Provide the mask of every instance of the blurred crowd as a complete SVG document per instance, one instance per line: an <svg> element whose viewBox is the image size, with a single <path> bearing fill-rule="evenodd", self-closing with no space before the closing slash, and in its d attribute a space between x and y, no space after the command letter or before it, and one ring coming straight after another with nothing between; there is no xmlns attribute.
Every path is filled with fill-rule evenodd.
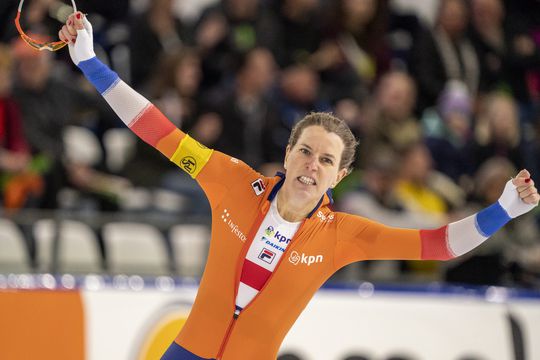
<svg viewBox="0 0 540 360"><path fill-rule="evenodd" d="M269 177L280 170L291 127L310 111L331 111L347 122L360 142L356 169L335 191L336 209L358 214L392 226L415 228L434 228L469 215L496 201L508 179L524 167L540 180L540 5L537 1L471 0L410 1L372 0L113 0L78 0L77 5L93 22L97 56L116 70L123 79L157 105L172 122L206 145L240 158ZM209 215L208 205L196 185L147 144L134 138L70 62L67 48L54 53L30 49L20 38L13 24L19 0L3 0L0 5L0 188L2 204L6 214L30 208L108 211L171 211ZM533 212L511 223L471 254L447 263L417 262L369 262L352 265L337 275L345 279L367 278L392 281L396 276L466 283L540 287L540 215ZM31 37L43 41L55 39L71 3L54 0L26 0L20 23ZM155 196L155 189L163 190L170 197ZM431 16L424 16L427 3L433 8Z"/></svg>

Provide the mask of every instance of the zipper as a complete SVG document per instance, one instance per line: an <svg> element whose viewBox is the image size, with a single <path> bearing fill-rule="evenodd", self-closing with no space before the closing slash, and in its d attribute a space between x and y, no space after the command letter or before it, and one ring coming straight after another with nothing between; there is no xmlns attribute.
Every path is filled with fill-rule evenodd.
<svg viewBox="0 0 540 360"><path fill-rule="evenodd" d="M235 313L233 317L229 323L227 330L219 350L216 360L220 360L223 355L224 350L235 324L238 317L239 316Z"/></svg>
<svg viewBox="0 0 540 360"><path fill-rule="evenodd" d="M248 234L248 243L243 246L239 259L242 259L238 262L234 282L234 296L233 301L235 304L238 291L238 285L240 281L241 271L246 254L253 241L257 231L261 224L264 218L268 211L269 207L268 201L266 201L261 210L258 216L252 226ZM239 315L235 309L233 312L233 316L229 324L226 332L221 344L216 360L220 360L223 354L237 319Z"/></svg>

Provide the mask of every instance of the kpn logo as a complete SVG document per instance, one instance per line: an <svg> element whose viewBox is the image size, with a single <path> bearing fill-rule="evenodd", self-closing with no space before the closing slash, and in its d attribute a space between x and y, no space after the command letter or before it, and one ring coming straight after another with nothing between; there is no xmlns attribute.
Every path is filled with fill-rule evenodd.
<svg viewBox="0 0 540 360"><path fill-rule="evenodd" d="M309 266L314 263L322 263L323 261L323 255L307 255L303 253L298 253L297 251L293 251L290 253L289 260L290 262L295 265L302 264L307 264L307 266Z"/></svg>

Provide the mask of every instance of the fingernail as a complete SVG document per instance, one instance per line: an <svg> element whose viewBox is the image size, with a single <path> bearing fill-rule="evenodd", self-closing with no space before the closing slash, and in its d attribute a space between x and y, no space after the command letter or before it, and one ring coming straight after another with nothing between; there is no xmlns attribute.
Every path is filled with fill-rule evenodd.
<svg viewBox="0 0 540 360"><path fill-rule="evenodd" d="M526 181L524 182L529 183L531 180L531 178L528 178L524 180Z"/></svg>
<svg viewBox="0 0 540 360"><path fill-rule="evenodd" d="M79 13L77 13L76 16L77 19L81 19L81 14Z"/></svg>

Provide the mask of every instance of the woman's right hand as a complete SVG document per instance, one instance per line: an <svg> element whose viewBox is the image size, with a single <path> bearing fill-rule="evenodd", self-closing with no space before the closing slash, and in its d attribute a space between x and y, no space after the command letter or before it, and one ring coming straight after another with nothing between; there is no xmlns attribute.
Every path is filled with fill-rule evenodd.
<svg viewBox="0 0 540 360"><path fill-rule="evenodd" d="M86 18L86 16L80 12L77 12L70 15L67 20L66 23L59 32L60 41L61 40L68 44L70 56L73 62L77 65L82 61L88 60L96 56L93 47L93 39L92 26Z"/></svg>

